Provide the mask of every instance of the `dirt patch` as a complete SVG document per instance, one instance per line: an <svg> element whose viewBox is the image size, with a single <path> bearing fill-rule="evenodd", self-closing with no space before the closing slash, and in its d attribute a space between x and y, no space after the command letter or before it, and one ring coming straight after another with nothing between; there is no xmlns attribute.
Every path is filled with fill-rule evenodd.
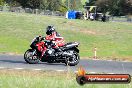
<svg viewBox="0 0 132 88"><path fill-rule="evenodd" d="M87 34L96 35L97 33L93 31L87 30L86 30L83 29L79 31L82 33Z"/></svg>
<svg viewBox="0 0 132 88"><path fill-rule="evenodd" d="M76 26L74 22L68 22L68 25L72 26Z"/></svg>

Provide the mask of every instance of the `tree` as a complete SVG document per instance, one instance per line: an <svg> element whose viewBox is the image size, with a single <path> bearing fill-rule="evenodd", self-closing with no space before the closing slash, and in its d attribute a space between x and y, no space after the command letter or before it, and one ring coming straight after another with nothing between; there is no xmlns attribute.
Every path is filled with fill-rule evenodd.
<svg viewBox="0 0 132 88"><path fill-rule="evenodd" d="M49 4L48 0L41 0L40 4L41 3L40 5L40 9L46 10L48 8Z"/></svg>
<svg viewBox="0 0 132 88"><path fill-rule="evenodd" d="M50 10L54 10L55 11L60 9L62 5L62 0L15 0L20 3L22 7L23 5L24 9L26 7L34 9L42 9L47 10L45 9Z"/></svg>
<svg viewBox="0 0 132 88"><path fill-rule="evenodd" d="M86 6L90 6L95 5L95 4L97 0L87 0L85 3Z"/></svg>
<svg viewBox="0 0 132 88"><path fill-rule="evenodd" d="M132 16L132 0L125 0L124 13L131 14Z"/></svg>
<svg viewBox="0 0 132 88"><path fill-rule="evenodd" d="M81 1L82 0L67 0L64 2L68 9L77 10L78 10L78 9L83 7Z"/></svg>
<svg viewBox="0 0 132 88"><path fill-rule="evenodd" d="M28 0L14 0L19 3L20 3L21 6L25 8L26 7L28 7L28 4L26 4L30 1Z"/></svg>
<svg viewBox="0 0 132 88"><path fill-rule="evenodd" d="M109 12L110 15L118 15L116 16L123 15L132 14L132 0L87 0L89 1L85 3L87 7L88 6L94 5L98 6L98 9L97 10L102 12L103 13Z"/></svg>
<svg viewBox="0 0 132 88"><path fill-rule="evenodd" d="M54 10L54 11L59 9L62 2L62 0L50 0L49 3L48 9L50 10Z"/></svg>
<svg viewBox="0 0 132 88"><path fill-rule="evenodd" d="M110 3L109 0L97 0L95 3L96 6L97 4L98 8L99 9L104 13L106 13L108 11Z"/></svg>
<svg viewBox="0 0 132 88"><path fill-rule="evenodd" d="M4 4L4 0L0 0L0 5L3 5Z"/></svg>
<svg viewBox="0 0 132 88"><path fill-rule="evenodd" d="M41 3L39 2L42 0L28 0L27 5L28 7L34 9L38 9L39 8Z"/></svg>
<svg viewBox="0 0 132 88"><path fill-rule="evenodd" d="M83 8L83 6L81 0L74 0L76 1L75 3L76 5L75 4L75 9Z"/></svg>
<svg viewBox="0 0 132 88"><path fill-rule="evenodd" d="M131 4L132 1L130 0L97 0L95 4L96 5L97 5L99 9L101 9L103 13L109 12L110 15L114 15L118 16L121 15L125 15L129 13L132 13L132 2Z"/></svg>

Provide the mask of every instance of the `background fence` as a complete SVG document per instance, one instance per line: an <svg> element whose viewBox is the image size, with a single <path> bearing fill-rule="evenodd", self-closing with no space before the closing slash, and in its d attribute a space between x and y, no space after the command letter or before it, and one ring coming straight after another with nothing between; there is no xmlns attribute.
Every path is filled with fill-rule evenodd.
<svg viewBox="0 0 132 88"><path fill-rule="evenodd" d="M28 8L16 7L4 6L0 6L0 11L7 12L11 12L22 13L26 13L37 14L46 15L59 16L64 16L65 14L61 12L57 11L44 10L34 9Z"/></svg>
<svg viewBox="0 0 132 88"><path fill-rule="evenodd" d="M116 22L132 22L132 16L110 16L109 19L109 21Z"/></svg>

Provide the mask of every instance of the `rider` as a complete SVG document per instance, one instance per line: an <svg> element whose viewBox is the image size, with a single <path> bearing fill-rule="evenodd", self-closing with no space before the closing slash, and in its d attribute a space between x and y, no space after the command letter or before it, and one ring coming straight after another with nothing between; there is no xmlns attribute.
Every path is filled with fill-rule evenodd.
<svg viewBox="0 0 132 88"><path fill-rule="evenodd" d="M52 42L55 43L55 48L60 47L58 46L63 46L64 44L64 38L59 36L61 35L59 34L58 33L55 29L54 26L48 26L46 29L46 35L47 33L46 40L54 41Z"/></svg>
<svg viewBox="0 0 132 88"><path fill-rule="evenodd" d="M47 34L45 39L51 41L52 41L52 44L53 42L55 46L52 48L57 48L64 45L64 38L59 36L61 35L59 34L58 33L55 29L54 26L48 26L46 29L46 34ZM43 50L42 55L43 56L46 50Z"/></svg>

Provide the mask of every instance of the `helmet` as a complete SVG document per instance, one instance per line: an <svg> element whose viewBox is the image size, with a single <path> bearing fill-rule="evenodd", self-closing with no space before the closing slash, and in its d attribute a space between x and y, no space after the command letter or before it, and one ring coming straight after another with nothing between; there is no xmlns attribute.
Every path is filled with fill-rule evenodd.
<svg viewBox="0 0 132 88"><path fill-rule="evenodd" d="M49 35L51 35L54 31L55 33L55 29L54 26L48 26L46 29L46 34Z"/></svg>

